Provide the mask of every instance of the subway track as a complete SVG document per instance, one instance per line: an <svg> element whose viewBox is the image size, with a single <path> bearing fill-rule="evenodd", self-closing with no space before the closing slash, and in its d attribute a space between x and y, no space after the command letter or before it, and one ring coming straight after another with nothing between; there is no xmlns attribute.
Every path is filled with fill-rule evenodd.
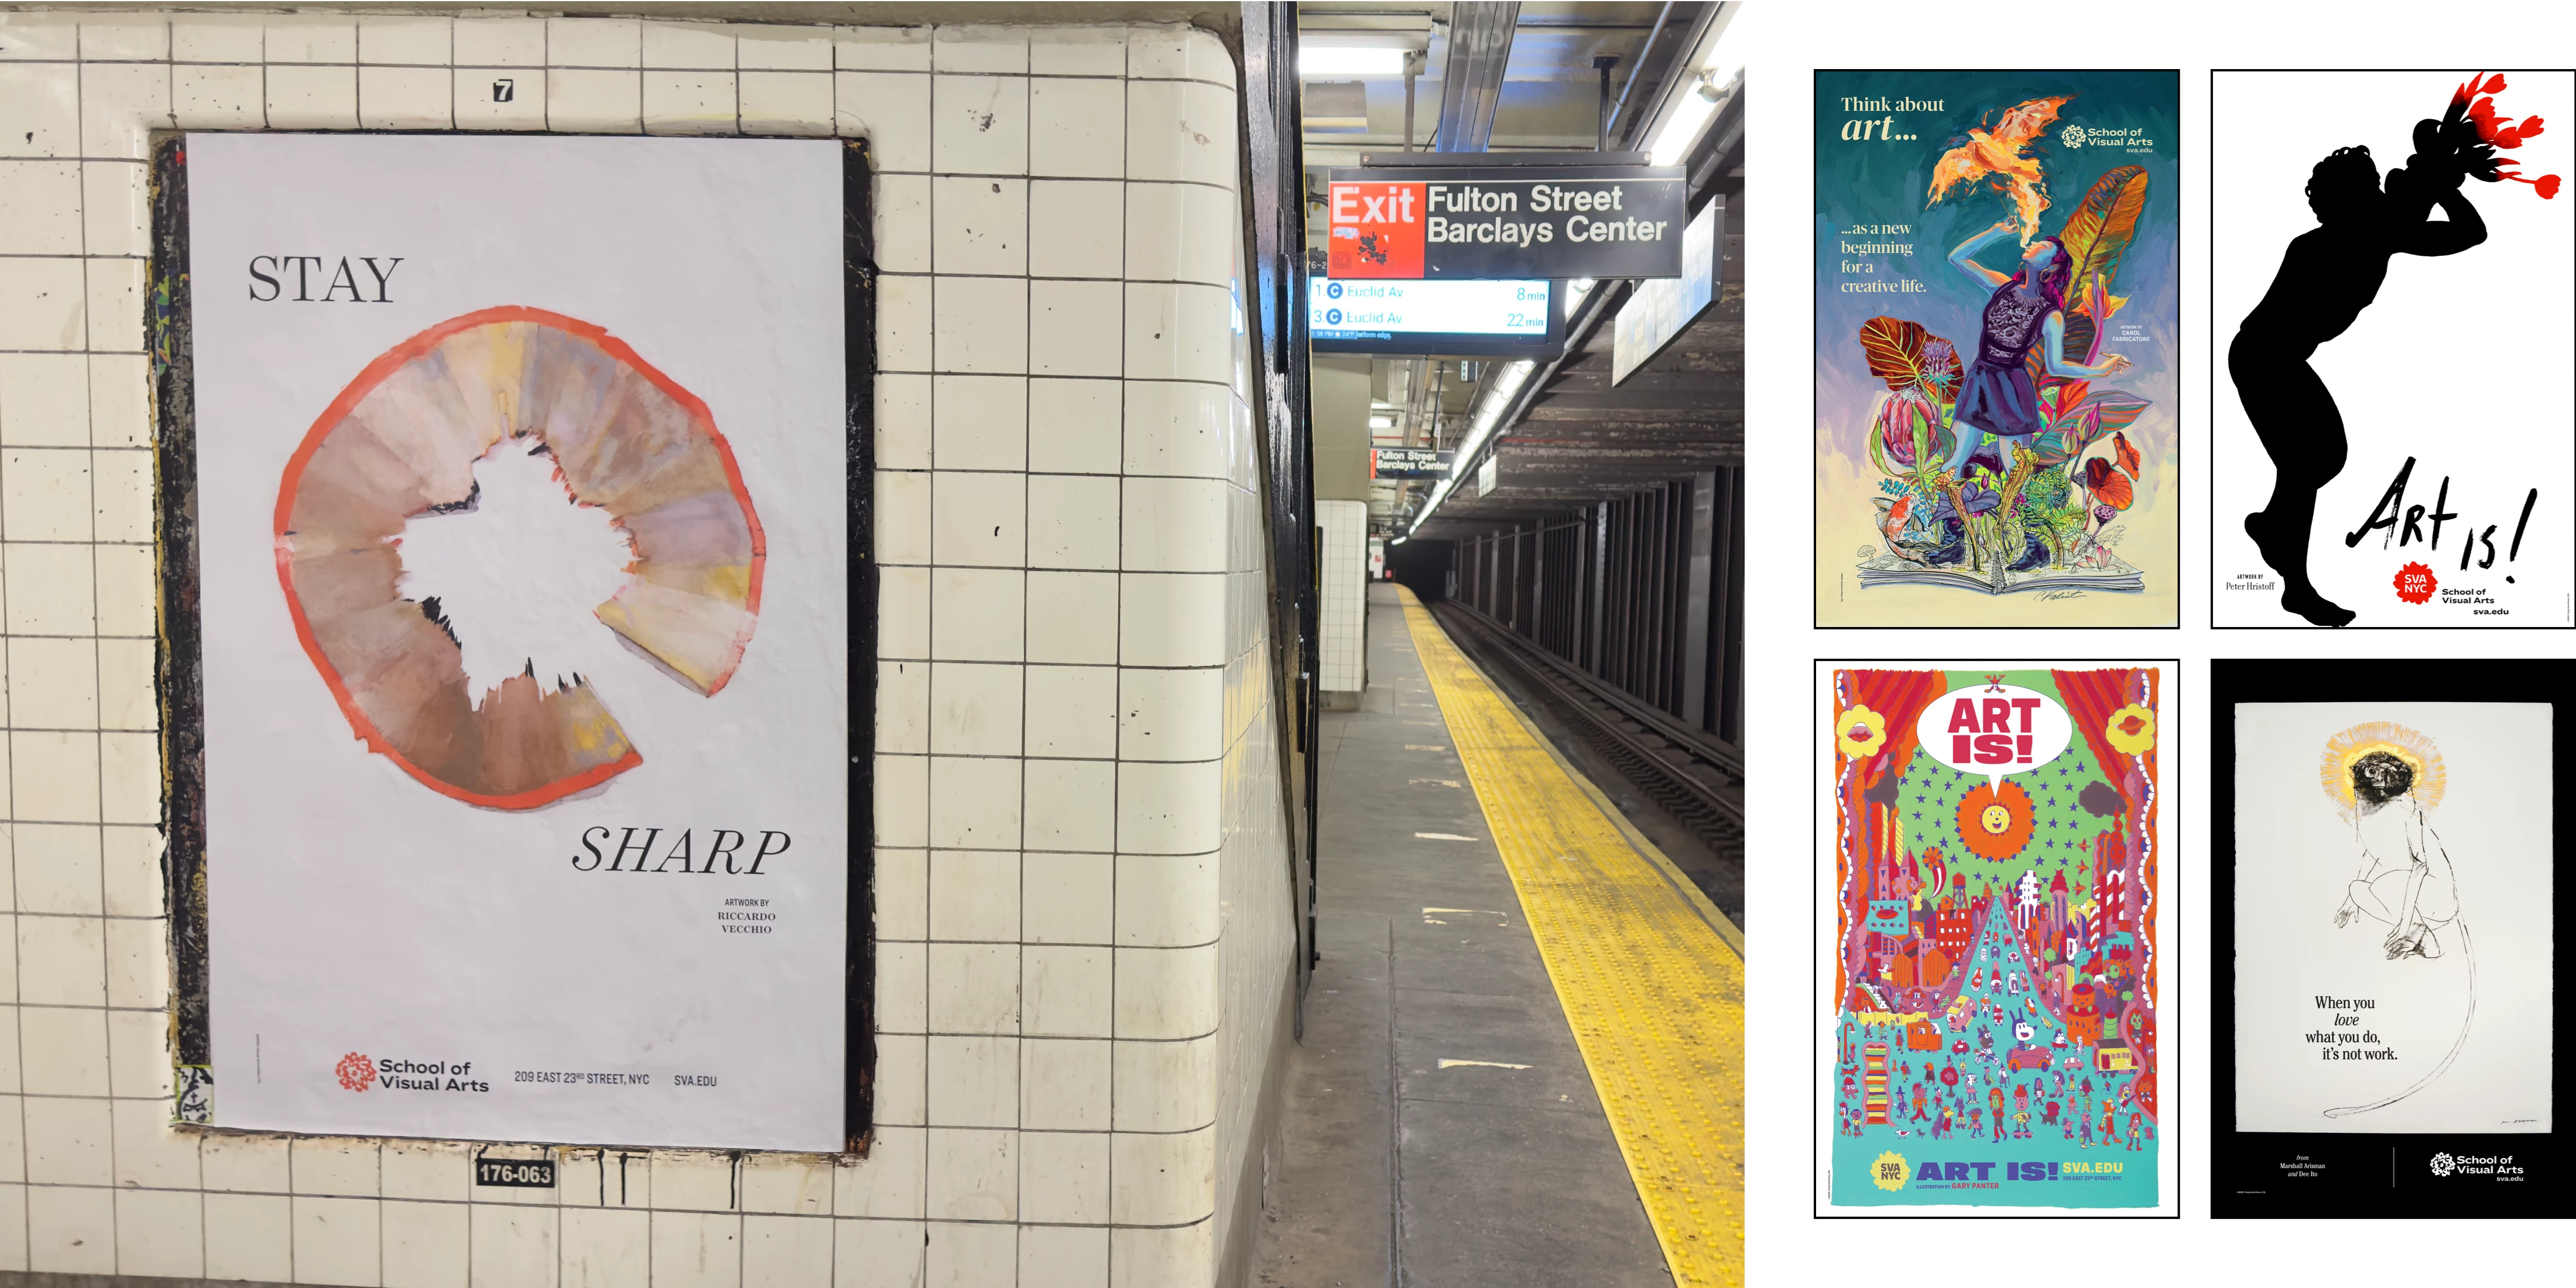
<svg viewBox="0 0 2576 1288"><path fill-rule="evenodd" d="M1643 794L1676 820L1722 862L1741 866L1744 855L1743 770L1740 756L1683 726L1675 718L1603 683L1500 626L1482 614L1453 601L1433 606L1439 621L1482 662L1499 665L1549 705L1549 709Z"/></svg>

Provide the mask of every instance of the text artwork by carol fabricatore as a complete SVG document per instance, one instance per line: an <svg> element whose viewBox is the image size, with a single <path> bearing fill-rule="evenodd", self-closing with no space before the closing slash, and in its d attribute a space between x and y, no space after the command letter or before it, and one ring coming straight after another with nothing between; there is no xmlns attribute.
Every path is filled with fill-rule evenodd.
<svg viewBox="0 0 2576 1288"><path fill-rule="evenodd" d="M1820 625L2162 625L2176 621L2179 489L2176 376L2178 75L2171 72L1818 72L1816 84L1816 616Z"/></svg>
<svg viewBox="0 0 2576 1288"><path fill-rule="evenodd" d="M840 149L830 141L192 134L166 176L186 185L203 679L210 1065L191 1074L192 1115L222 1126L370 1135L837 1151L844 1141L850 753Z"/></svg>
<svg viewBox="0 0 2576 1288"><path fill-rule="evenodd" d="M2074 670L1843 669L1830 672L1833 948L1820 978L1828 982L1829 1206L1866 1208L1948 1206L2030 1209L2152 1209L2160 1207L2160 1166L2168 1119L2160 1037L2162 800L2159 668Z"/></svg>

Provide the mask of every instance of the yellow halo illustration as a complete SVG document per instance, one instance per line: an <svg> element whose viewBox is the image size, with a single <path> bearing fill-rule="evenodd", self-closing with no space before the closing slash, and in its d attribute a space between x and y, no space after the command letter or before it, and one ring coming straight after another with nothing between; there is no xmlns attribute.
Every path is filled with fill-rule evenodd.
<svg viewBox="0 0 2576 1288"><path fill-rule="evenodd" d="M2351 786L2351 767L2357 760L2376 752L2388 753L2406 764L2414 775L2409 794L2428 810L2438 805L2446 790L2446 770L2440 754L2430 738L2417 730L2382 720L2354 726L2328 739L2320 765L2321 785L2346 813L2358 808Z"/></svg>

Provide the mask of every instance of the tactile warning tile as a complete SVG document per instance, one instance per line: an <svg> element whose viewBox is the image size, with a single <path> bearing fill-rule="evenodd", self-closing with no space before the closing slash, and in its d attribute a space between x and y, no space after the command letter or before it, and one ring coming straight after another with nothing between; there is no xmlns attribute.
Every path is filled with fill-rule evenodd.
<svg viewBox="0 0 2576 1288"><path fill-rule="evenodd" d="M1740 1284L1743 1279L1744 1090L1742 961L1684 896L1631 845L1409 592L1403 593L1410 633L1573 1032L1676 1283L1684 1285Z"/></svg>

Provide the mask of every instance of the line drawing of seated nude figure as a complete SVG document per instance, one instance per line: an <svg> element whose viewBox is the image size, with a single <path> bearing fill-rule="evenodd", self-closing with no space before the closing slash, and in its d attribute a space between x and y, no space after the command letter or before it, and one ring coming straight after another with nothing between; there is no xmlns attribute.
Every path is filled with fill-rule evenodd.
<svg viewBox="0 0 2576 1288"><path fill-rule="evenodd" d="M2452 930L2459 914L2455 879L2447 855L2425 823L2420 805L2408 797L2414 773L2406 763L2387 751L2373 751L2357 759L2350 768L2358 811L2356 830L2364 861L2360 876L2346 886L2346 897L2334 916L2338 928L2352 924L2357 917L2368 917L2389 927L2383 945L2390 960L2409 954L2433 959L2445 955L2439 935Z"/></svg>
<svg viewBox="0 0 2576 1288"><path fill-rule="evenodd" d="M2426 819L2446 789L2446 769L2430 738L2406 726L2374 721L2348 729L2329 740L2320 774L2353 827L2362 862L2334 914L2334 926L2344 929L2366 921L2387 927L2380 946L2387 960L2443 958L2456 948L2466 967L2469 997L2458 1038L2440 1063L2406 1090L2371 1104L2327 1109L2326 1116L2339 1117L2375 1110L2409 1097L2445 1072L2464 1046L2476 1010L2475 963L2450 857Z"/></svg>

